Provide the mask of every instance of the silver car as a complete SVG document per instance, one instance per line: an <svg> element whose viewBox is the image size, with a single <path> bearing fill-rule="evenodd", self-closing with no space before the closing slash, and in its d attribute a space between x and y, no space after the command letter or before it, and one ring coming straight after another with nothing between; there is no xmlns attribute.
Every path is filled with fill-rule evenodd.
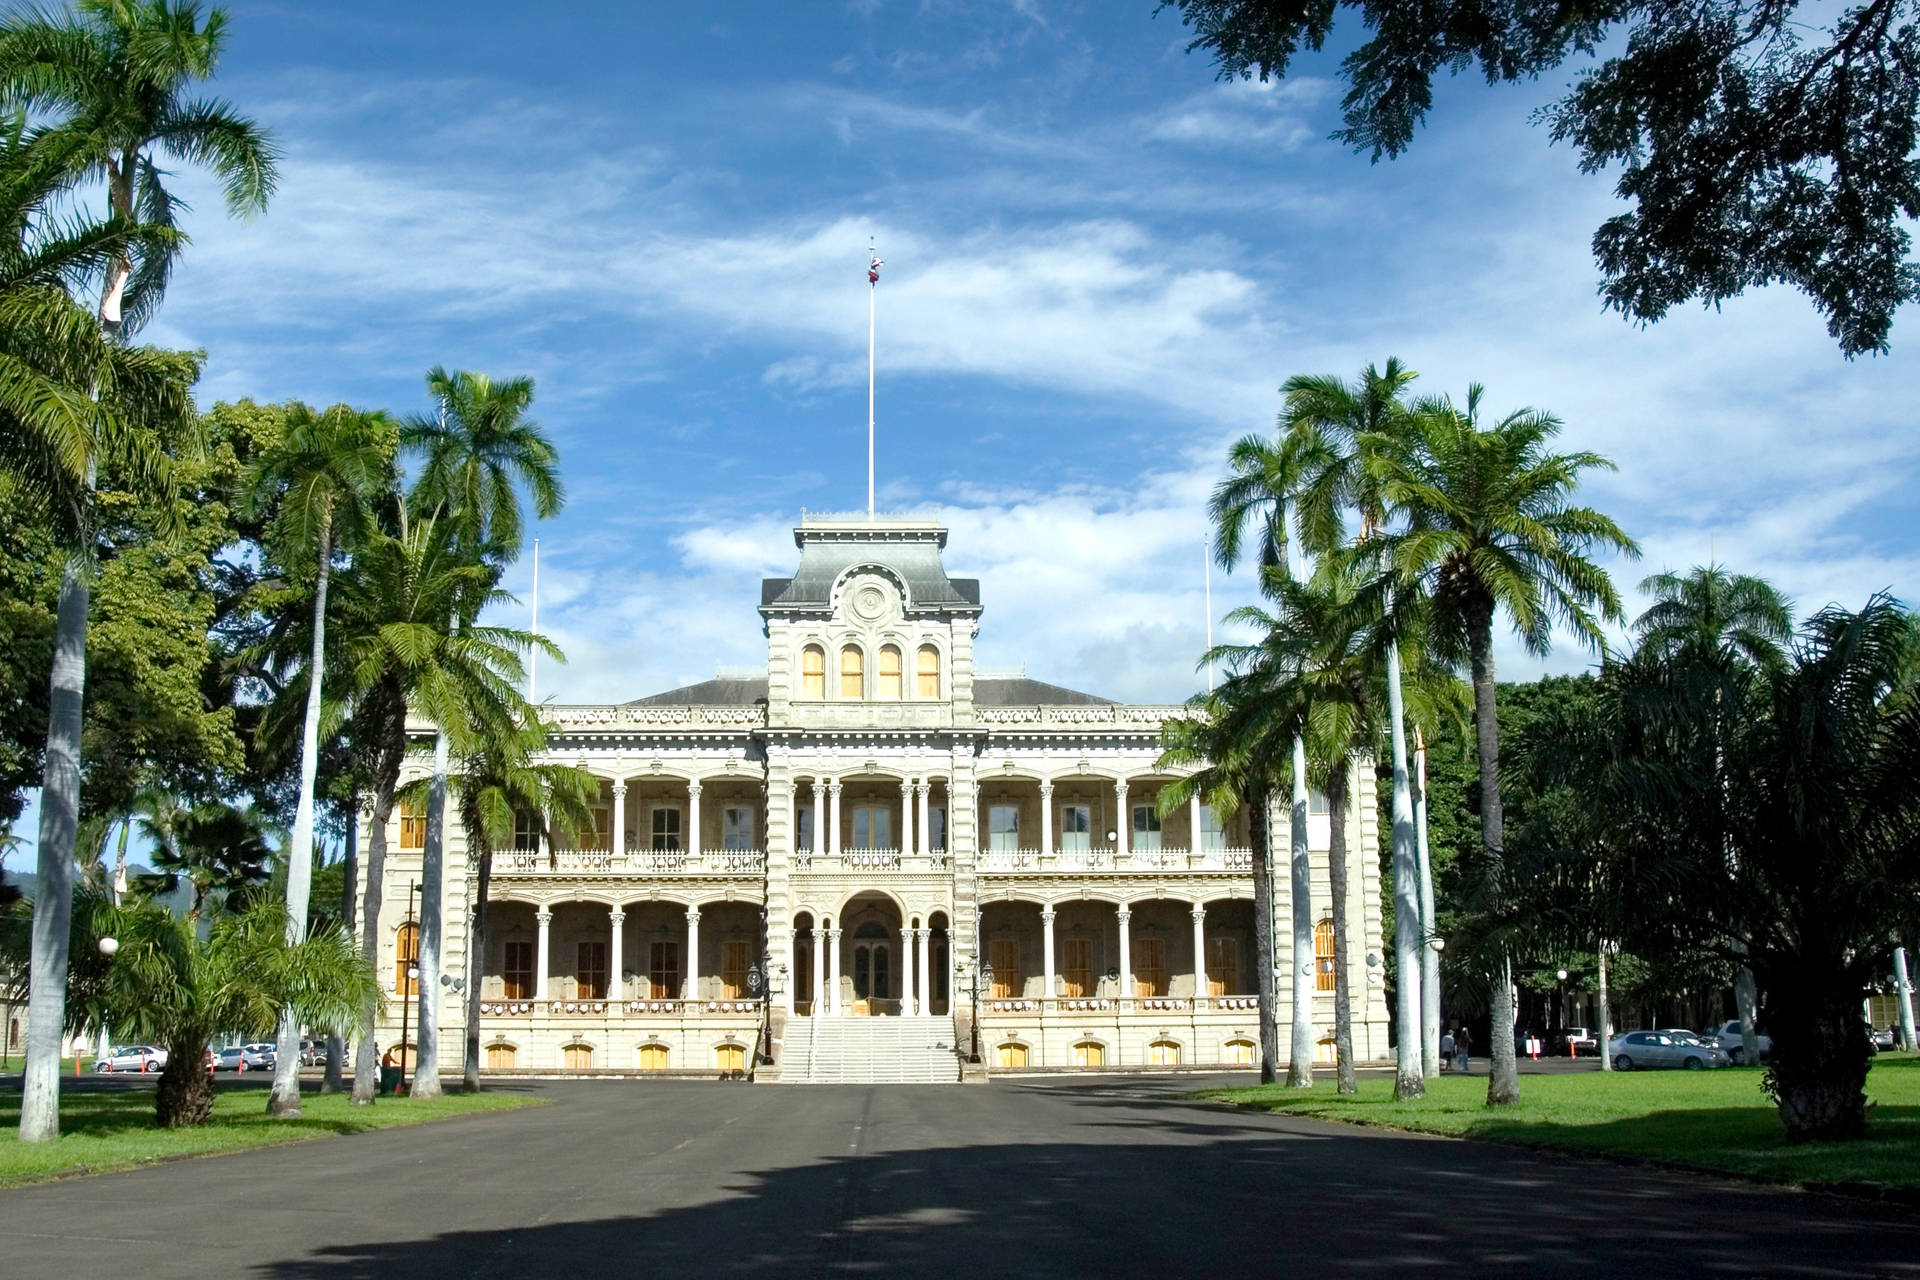
<svg viewBox="0 0 1920 1280"><path fill-rule="evenodd" d="M1725 1067L1730 1063L1729 1056L1719 1048L1707 1045L1689 1034L1683 1036L1660 1031L1643 1030L1624 1033L1609 1042L1609 1054L1617 1071L1627 1071L1639 1068L1682 1068L1690 1070Z"/></svg>

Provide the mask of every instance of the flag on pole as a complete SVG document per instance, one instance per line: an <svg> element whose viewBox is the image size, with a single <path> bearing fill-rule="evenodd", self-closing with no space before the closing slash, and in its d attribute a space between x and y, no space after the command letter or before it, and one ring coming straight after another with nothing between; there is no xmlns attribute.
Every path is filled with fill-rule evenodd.
<svg viewBox="0 0 1920 1280"><path fill-rule="evenodd" d="M870 284L877 284L880 268L884 265L883 261L874 254L870 259L868 274Z"/></svg>

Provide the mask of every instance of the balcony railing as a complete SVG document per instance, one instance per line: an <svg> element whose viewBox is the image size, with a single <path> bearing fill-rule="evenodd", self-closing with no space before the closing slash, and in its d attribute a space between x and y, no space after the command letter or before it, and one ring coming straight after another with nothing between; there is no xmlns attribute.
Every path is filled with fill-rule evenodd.
<svg viewBox="0 0 1920 1280"><path fill-rule="evenodd" d="M766 854L760 850L703 850L698 856L681 850L639 850L619 853L603 850L512 850L496 856L496 874L523 876L615 874L672 875L764 875Z"/></svg>
<svg viewBox="0 0 1920 1280"><path fill-rule="evenodd" d="M1211 849L1196 852L1180 848L1162 848L1150 850L1133 849L1124 854L1112 849L1067 850L1044 854L1036 849L993 850L980 853L977 869L986 874L1052 874L1098 872L1135 873L1161 873L1169 871L1242 872L1251 871L1251 850L1242 848Z"/></svg>
<svg viewBox="0 0 1920 1280"><path fill-rule="evenodd" d="M891 849L848 849L836 854L799 851L794 858L795 870L806 872L863 871L921 872L943 871L950 866L950 856L945 850L938 850L926 855Z"/></svg>
<svg viewBox="0 0 1920 1280"><path fill-rule="evenodd" d="M1030 1015L1048 1016L1128 1013L1151 1014L1178 1012L1235 1011L1257 1009L1258 999L1252 995L1214 995L1201 997L1148 996L1126 997L1005 997L981 998L981 1009L985 1014Z"/></svg>
<svg viewBox="0 0 1920 1280"><path fill-rule="evenodd" d="M617 1017L660 1016L685 1017L708 1015L757 1015L763 1011L763 1001L740 996L736 998L705 1000L631 999L625 1000L600 999L532 1000L482 999L481 1015L492 1017Z"/></svg>

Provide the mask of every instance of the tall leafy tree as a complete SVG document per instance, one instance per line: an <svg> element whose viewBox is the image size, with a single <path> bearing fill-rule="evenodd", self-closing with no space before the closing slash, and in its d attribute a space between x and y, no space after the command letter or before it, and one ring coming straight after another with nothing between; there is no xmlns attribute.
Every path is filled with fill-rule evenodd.
<svg viewBox="0 0 1920 1280"><path fill-rule="evenodd" d="M1583 642L1604 650L1601 620L1623 617L1617 592L1607 572L1589 557L1597 550L1635 557L1639 548L1609 516L1569 501L1584 472L1613 465L1593 452L1555 453L1549 447L1562 424L1544 411L1518 410L1492 423L1482 422L1483 388L1475 384L1461 408L1444 398L1419 403L1418 428L1397 447L1380 449L1373 457L1383 495L1401 515L1405 525L1383 535L1383 561L1430 600L1430 641L1445 660L1467 659L1473 690L1483 852L1480 879L1491 906L1499 908L1505 847L1499 771L1499 738L1492 645L1495 616L1504 613L1529 652L1547 653L1556 623L1566 626ZM1488 1104L1507 1105L1519 1100L1510 958L1504 954L1494 959Z"/></svg>
<svg viewBox="0 0 1920 1280"><path fill-rule="evenodd" d="M1585 62L1561 100L1538 113L1555 142L1571 142L1589 174L1618 169L1614 192L1629 208L1606 219L1591 237L1606 305L1639 322L1655 321L1689 300L1712 306L1754 287L1783 282L1810 296L1845 353L1885 350L1894 312L1920 290L1908 227L1920 211L1920 2L1884 0L1817 6L1805 0L1653 0L1597 5L1538 0L1412 5L1383 0L1166 0L1195 32L1192 48L1211 51L1223 76L1282 78L1302 50L1319 51L1335 32L1340 9L1353 10L1367 34L1342 61L1345 125L1334 136L1377 159L1402 154L1433 106L1435 74L1479 71L1489 84L1529 82L1573 62Z"/></svg>
<svg viewBox="0 0 1920 1280"><path fill-rule="evenodd" d="M1640 645L1667 660L1692 665L1720 685L1712 695L1715 741L1724 739L1725 723L1739 697L1741 677L1754 670L1775 670L1782 662L1793 631L1790 601L1763 579L1728 572L1722 565L1708 564L1682 575L1667 571L1644 579L1640 589L1655 601L1634 623ZM1750 1063L1760 1061L1756 1028L1757 994L1751 967L1741 963L1735 969L1735 991L1742 1036L1741 1061ZM1716 751L1716 777L1724 773L1723 752Z"/></svg>
<svg viewBox="0 0 1920 1280"><path fill-rule="evenodd" d="M260 130L219 102L186 100L189 86L212 75L224 37L224 15L216 9L202 25L195 6L157 0L84 0L78 15L19 14L0 24L0 101L13 110L46 113L87 144L70 156L59 188L92 178L104 179L113 218L172 233L175 204L161 183L154 152L210 170L224 182L230 208L247 213L262 208L275 182L273 147ZM28 1055L20 1128L22 1141L46 1140L58 1134L58 1042L66 975L71 860L77 819L88 603L88 565L84 553L73 555L61 585L50 707L32 965L36 996L28 1017L35 1036ZM88 347L72 314L43 299L0 299L0 307L32 310L19 331L0 314L8 345L56 341L64 354L66 411L18 438L38 441L36 487L57 490L63 519L71 512L75 550L83 548L101 450L121 437L107 403L129 404L127 380ZM176 244L155 235L137 255L131 241L110 248L92 340L113 344L152 313L164 291ZM182 419L195 362L176 360L170 374L179 386L147 401L163 418ZM77 412L81 397L92 401L91 412ZM51 457L64 464L52 472L43 465Z"/></svg>
<svg viewBox="0 0 1920 1280"><path fill-rule="evenodd" d="M497 382L482 372L450 373L437 365L427 376L429 393L438 406L438 413L408 420L402 442L421 457L423 466L412 498L418 510L442 512L472 558L504 566L518 556L522 535L521 491L525 490L539 519L556 515L565 498L555 449L540 427L525 416L534 396L532 379L516 378ZM449 722L438 715L423 859L419 966L424 976L438 973L442 943L446 783L451 747ZM438 1062L439 1002L438 982L426 977L419 987L420 1057L413 1085L414 1096L435 1097L442 1091ZM456 630L472 626L478 609L454 618ZM469 707L469 725L486 725L489 721Z"/></svg>
<svg viewBox="0 0 1920 1280"><path fill-rule="evenodd" d="M328 586L336 554L368 523L379 500L391 490L395 476L393 462L397 441L397 425L382 411L359 411L340 403L320 412L303 405L289 405L280 443L260 460L253 478L258 500L274 509L274 538L285 560L295 564L304 559L313 565L310 637L300 751L300 783L296 814L287 854L287 918L290 944L299 942L305 933L310 895L316 784L319 759ZM299 1026L290 1008L281 1019L274 1083L268 1101L269 1115L299 1115Z"/></svg>

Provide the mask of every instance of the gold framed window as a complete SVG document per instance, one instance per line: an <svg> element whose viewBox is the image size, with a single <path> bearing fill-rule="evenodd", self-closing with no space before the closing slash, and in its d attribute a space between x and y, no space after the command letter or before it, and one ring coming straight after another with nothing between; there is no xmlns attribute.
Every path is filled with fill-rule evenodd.
<svg viewBox="0 0 1920 1280"><path fill-rule="evenodd" d="M506 999L515 1000L531 999L534 991L534 944L527 940L507 940L504 944L503 983L503 994Z"/></svg>
<svg viewBox="0 0 1920 1280"><path fill-rule="evenodd" d="M565 1046L563 1053L563 1064L567 1070L586 1070L592 1067L592 1050L590 1046L579 1044Z"/></svg>
<svg viewBox="0 0 1920 1280"><path fill-rule="evenodd" d="M1068 997L1087 997L1092 995L1094 986L1092 948L1092 938L1069 938L1064 940L1063 969L1063 994Z"/></svg>
<svg viewBox="0 0 1920 1280"><path fill-rule="evenodd" d="M746 995L747 975L750 964L748 942L743 940L722 941L721 950L721 969L722 999L741 999Z"/></svg>
<svg viewBox="0 0 1920 1280"><path fill-rule="evenodd" d="M406 922L396 934L396 953L394 991L403 996L417 995L418 987L416 981L408 977L408 968L418 961L420 938L418 925Z"/></svg>
<svg viewBox="0 0 1920 1280"><path fill-rule="evenodd" d="M864 655L861 649L854 645L845 645L840 651L840 698L844 700L860 700L865 697L864 674Z"/></svg>
<svg viewBox="0 0 1920 1280"><path fill-rule="evenodd" d="M916 697L923 699L936 699L940 697L941 664L939 651L936 646L929 644L918 647L916 658Z"/></svg>
<svg viewBox="0 0 1920 1280"><path fill-rule="evenodd" d="M487 1047L486 1066L488 1070L508 1070L515 1066L516 1050L513 1045L495 1044Z"/></svg>
<svg viewBox="0 0 1920 1280"><path fill-rule="evenodd" d="M715 1047L715 1057L716 1067L723 1072L740 1072L745 1070L745 1048L737 1044L723 1044Z"/></svg>
<svg viewBox="0 0 1920 1280"><path fill-rule="evenodd" d="M993 971L991 993L994 998L1004 999L1016 997L1023 989L1023 980L1021 972L1019 940L1014 938L998 938L991 940L989 958Z"/></svg>
<svg viewBox="0 0 1920 1280"><path fill-rule="evenodd" d="M1207 962L1208 994L1218 996L1239 993L1239 944L1237 938L1217 936L1207 939Z"/></svg>
<svg viewBox="0 0 1920 1280"><path fill-rule="evenodd" d="M1324 919L1314 926L1314 943L1316 990L1330 992L1336 990L1335 971L1335 927L1332 919Z"/></svg>
<svg viewBox="0 0 1920 1280"><path fill-rule="evenodd" d="M1083 1041L1073 1046L1073 1066L1084 1068L1097 1068L1104 1065L1104 1050L1101 1044L1091 1041Z"/></svg>
<svg viewBox="0 0 1920 1280"><path fill-rule="evenodd" d="M1016 1043L1005 1043L998 1046L996 1052L996 1066L1002 1069L1024 1069L1028 1064L1028 1052L1026 1046Z"/></svg>
<svg viewBox="0 0 1920 1280"><path fill-rule="evenodd" d="M810 644L803 648L801 670L801 689L800 694L802 698L819 700L825 698L825 654L822 646Z"/></svg>
<svg viewBox="0 0 1920 1280"><path fill-rule="evenodd" d="M896 645L888 644L881 648L878 661L878 683L877 698L898 701L903 695L902 652Z"/></svg>
<svg viewBox="0 0 1920 1280"><path fill-rule="evenodd" d="M425 804L418 800L402 799L400 803L400 849L408 851L424 850L427 821Z"/></svg>
<svg viewBox="0 0 1920 1280"><path fill-rule="evenodd" d="M639 1047L639 1067L643 1070L666 1070L669 1065L669 1048L664 1044L646 1044Z"/></svg>
<svg viewBox="0 0 1920 1280"><path fill-rule="evenodd" d="M1164 939L1146 937L1132 939L1135 995L1146 997L1163 996L1167 994L1167 981Z"/></svg>

